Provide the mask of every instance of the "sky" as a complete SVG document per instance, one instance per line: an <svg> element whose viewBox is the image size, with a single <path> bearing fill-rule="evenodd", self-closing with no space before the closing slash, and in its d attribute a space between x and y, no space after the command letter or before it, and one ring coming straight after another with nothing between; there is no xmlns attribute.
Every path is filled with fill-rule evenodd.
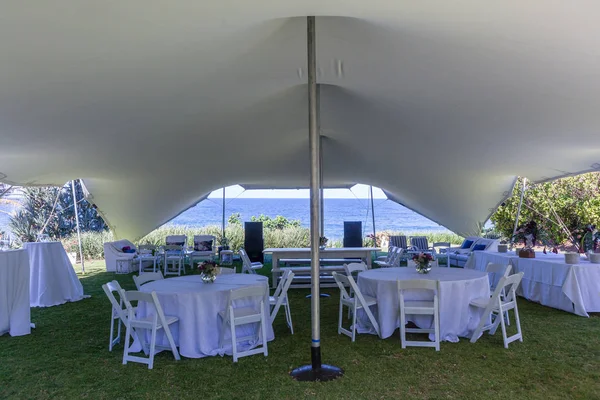
<svg viewBox="0 0 600 400"><path fill-rule="evenodd" d="M236 185L226 187L226 198L309 198L309 189L273 190L244 190L240 185ZM349 189L325 189L324 194L324 198L333 198L352 199L359 198L364 199L369 198L369 185L358 184ZM373 195L374 199L387 199L381 188L373 187ZM209 194L209 198L222 198L222 188Z"/></svg>

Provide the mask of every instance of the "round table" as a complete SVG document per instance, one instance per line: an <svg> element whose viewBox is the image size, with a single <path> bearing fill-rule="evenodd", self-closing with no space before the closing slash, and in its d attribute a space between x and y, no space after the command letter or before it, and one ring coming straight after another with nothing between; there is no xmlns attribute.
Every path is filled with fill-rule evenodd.
<svg viewBox="0 0 600 400"><path fill-rule="evenodd" d="M60 242L27 242L22 245L28 252L29 256L30 272L30 307L45 307L63 304L64 303L78 301L85 297L82 285L79 280L76 274L65 250Z"/></svg>
<svg viewBox="0 0 600 400"><path fill-rule="evenodd" d="M396 280L412 280L423 279L439 281L440 339L452 342L457 342L459 337L470 337L480 320L482 312L469 306L470 301L478 297L490 297L490 292L488 276L485 272L453 268L433 268L429 274L418 274L414 268L401 267L376 269L360 273L358 277L358 285L362 293L376 298L378 303L374 312L380 326L381 338L389 338L399 326L399 299ZM433 328L433 316L408 315L407 318L421 328ZM431 292L422 290L407 291L405 300L432 300ZM358 313L358 333L376 333L366 316Z"/></svg>
<svg viewBox="0 0 600 400"><path fill-rule="evenodd" d="M230 290L255 285L262 285L266 286L265 311L268 319L270 312L268 293L268 278L260 275L240 274L229 275L219 275L214 283L203 283L199 275L194 275L170 278L151 282L142 285L141 291L146 292L155 291L165 314L178 317L179 321L171 325L172 334L182 356L194 358L227 354L231 355L231 337L229 328L225 335L224 347L219 349L219 335L221 328L221 319L217 313L226 309ZM238 337L251 335L256 332L257 324L250 324L236 328ZM267 319L267 340L272 341L274 337L271 321ZM157 343L162 345L169 346L162 331L157 336ZM141 303L138 309L138 314L142 317L146 316L146 305ZM255 346L255 343L242 343L239 352ZM237 306L256 306L249 301L234 304ZM139 344L135 343L134 351L140 350Z"/></svg>

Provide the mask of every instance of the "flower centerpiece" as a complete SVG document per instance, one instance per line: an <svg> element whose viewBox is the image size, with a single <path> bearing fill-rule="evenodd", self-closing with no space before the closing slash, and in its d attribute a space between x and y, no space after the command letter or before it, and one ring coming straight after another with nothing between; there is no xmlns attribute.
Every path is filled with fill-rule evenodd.
<svg viewBox="0 0 600 400"><path fill-rule="evenodd" d="M433 256L428 253L421 253L415 254L412 258L416 265L416 271L421 274L426 274L430 272L431 268L431 263L433 260Z"/></svg>
<svg viewBox="0 0 600 400"><path fill-rule="evenodd" d="M320 242L319 240L320 245L320 249L324 249L326 247L328 240L328 238L324 236L320 236Z"/></svg>
<svg viewBox="0 0 600 400"><path fill-rule="evenodd" d="M599 250L600 244L600 232L596 229L596 225L592 224L589 224L584 227L573 230L572 234L574 241L574 243L579 250L580 253L594 253Z"/></svg>
<svg viewBox="0 0 600 400"><path fill-rule="evenodd" d="M366 238L369 244L373 247L379 247L379 239L376 235L372 234L368 234Z"/></svg>
<svg viewBox="0 0 600 400"><path fill-rule="evenodd" d="M536 222L532 220L526 224L519 227L511 239L513 243L523 242L524 248L519 251L518 255L522 258L535 258L535 252L533 248L538 242L544 246L543 253L547 253L546 247L550 247L553 253L559 253L556 247L553 243L548 233L542 228L538 226Z"/></svg>
<svg viewBox="0 0 600 400"><path fill-rule="evenodd" d="M216 278L219 273L220 269L217 263L213 261L205 261L200 264L198 268L201 273L201 278L204 283L213 283L216 279Z"/></svg>

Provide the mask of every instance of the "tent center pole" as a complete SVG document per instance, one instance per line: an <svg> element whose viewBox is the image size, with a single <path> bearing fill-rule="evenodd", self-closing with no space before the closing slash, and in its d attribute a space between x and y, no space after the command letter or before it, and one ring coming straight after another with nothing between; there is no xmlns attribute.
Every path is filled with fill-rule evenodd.
<svg viewBox="0 0 600 400"><path fill-rule="evenodd" d="M316 78L315 16L307 16L307 25L308 79L309 132L310 166L310 222L311 244L311 335L311 365L302 366L293 370L290 375L295 379L301 381L329 381L343 375L343 371L339 368L322 364L321 359L320 320L320 248L321 191L320 150L320 140L318 126L318 115L319 111Z"/></svg>
<svg viewBox="0 0 600 400"><path fill-rule="evenodd" d="M83 254L81 238L79 220L78 215L77 200L75 184L76 182L74 179L72 182L72 190L74 206L74 210L78 240L79 249L80 257L82 268L82 274L85 274L84 258Z"/></svg>

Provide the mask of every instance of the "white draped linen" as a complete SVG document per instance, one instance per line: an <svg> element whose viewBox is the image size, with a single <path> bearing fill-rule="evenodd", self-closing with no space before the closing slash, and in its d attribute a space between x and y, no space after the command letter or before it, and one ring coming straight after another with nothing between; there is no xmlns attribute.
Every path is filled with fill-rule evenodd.
<svg viewBox="0 0 600 400"><path fill-rule="evenodd" d="M229 275L219 275L214 283L203 283L199 275L185 276L155 281L144 284L140 290L144 292L156 292L165 315L177 316L180 320L171 326L172 334L182 356L196 358L228 354L232 355L231 335L228 327L226 334L223 348L219 348L219 335L221 328L221 319L217 313L226 309L230 290L249 286L260 285L267 286L265 301L265 313L267 320L267 341L275 339L269 315L270 306L268 300L268 280L265 276L245 274L231 274ZM240 337L255 335L258 324L249 324L237 328L236 333ZM167 347L168 343L162 331L157 334L157 343ZM256 341L248 341L237 348L242 351L256 346ZM139 304L137 313L142 317L146 316L148 312L146 304ZM235 306L256 306L252 301L242 299L241 303L234 303ZM141 351L138 341L133 346L132 351Z"/></svg>
<svg viewBox="0 0 600 400"><path fill-rule="evenodd" d="M513 273L524 272L524 276L517 292L520 296L547 306L588 317L588 312L600 312L600 264L593 264L582 258L577 265L565 264L564 255L536 253L536 258L520 258L514 253L498 253L482 251L472 254L465 267L482 271L486 266L488 262L496 262L513 265Z"/></svg>
<svg viewBox="0 0 600 400"><path fill-rule="evenodd" d="M361 272L358 277L358 285L362 293L377 298L377 304L374 314L379 322L382 339L390 337L399 326L399 299L396 280L410 280L423 279L439 281L440 340L454 342L458 342L460 336L470 338L481 318L481 311L469 306L470 301L478 297L489 297L490 293L488 276L485 272L452 268L433 268L429 274L418 274L414 268L398 267L400 268L384 268ZM433 316L424 316L408 315L407 318L421 328L433 328ZM375 334L375 330L363 313L358 313L358 333L370 333ZM410 291L405 296L406 300L432 300L431 292L420 290ZM432 334L429 339L434 339Z"/></svg>
<svg viewBox="0 0 600 400"><path fill-rule="evenodd" d="M31 334L29 295L29 262L28 255L26 250L13 250L9 251L0 251L0 335L8 333L12 336L18 336Z"/></svg>
<svg viewBox="0 0 600 400"><path fill-rule="evenodd" d="M47 307L77 301L85 298L83 288L61 243L59 242L44 242L34 243L30 242L23 245L28 251L29 255L30 275L30 307Z"/></svg>

